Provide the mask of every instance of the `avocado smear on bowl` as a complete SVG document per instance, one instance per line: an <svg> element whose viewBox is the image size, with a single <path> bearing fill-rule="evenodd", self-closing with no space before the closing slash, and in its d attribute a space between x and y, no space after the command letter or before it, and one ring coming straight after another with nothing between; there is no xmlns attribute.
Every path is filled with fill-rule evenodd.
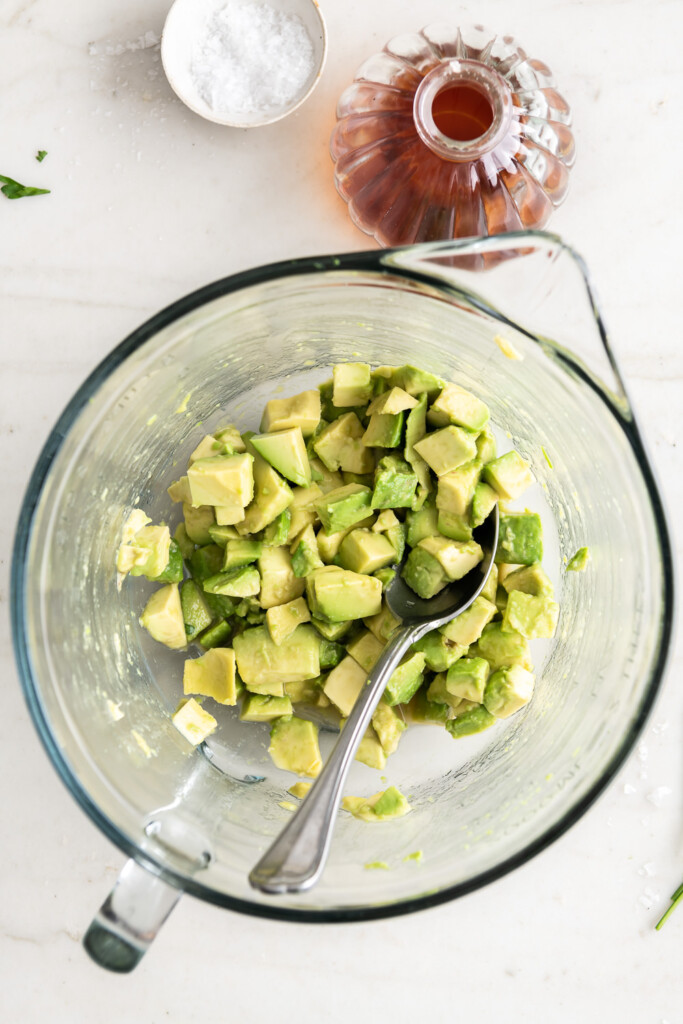
<svg viewBox="0 0 683 1024"><path fill-rule="evenodd" d="M429 598L474 568L484 556L472 533L499 504L500 534L493 569L481 594L462 615L415 642L393 674L355 758L382 771L408 725L431 723L444 727L454 739L474 734L519 711L533 696L534 677L528 640L554 636L559 609L543 565L542 521L536 512L509 508L534 480L529 465L514 449L498 456L487 407L474 393L413 366L372 368L360 362L334 365L332 378L316 389L266 402L258 434L229 424L204 437L191 454L186 473L168 488L170 500L182 507L182 517L172 536L167 524L154 525L139 508L127 518L117 557L118 580L137 575L159 583L139 619L154 639L178 652L193 644L199 655L186 659L181 671L184 697L172 719L189 743L197 745L219 727L203 700L240 708L240 721L270 723L270 756L277 767L314 779L322 769L317 726L305 716L306 709L325 708L343 723L397 623L382 595L398 570L418 596ZM378 821L404 814L411 808L394 787L371 798L346 797L343 806L364 821Z"/></svg>

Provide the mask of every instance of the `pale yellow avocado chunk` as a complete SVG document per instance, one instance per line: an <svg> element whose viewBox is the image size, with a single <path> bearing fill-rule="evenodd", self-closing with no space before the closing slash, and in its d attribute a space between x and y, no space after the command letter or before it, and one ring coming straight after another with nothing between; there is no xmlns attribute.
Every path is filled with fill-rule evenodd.
<svg viewBox="0 0 683 1024"><path fill-rule="evenodd" d="M208 505L203 505L196 508L189 504L183 503L183 513L186 531L190 540L199 545L205 545L211 543L212 538L208 527L217 525L214 508Z"/></svg>
<svg viewBox="0 0 683 1024"><path fill-rule="evenodd" d="M497 718L507 718L526 704L531 698L533 694L535 677L532 673L520 665L512 665L497 669L490 676L486 685L483 702L487 710Z"/></svg>
<svg viewBox="0 0 683 1024"><path fill-rule="evenodd" d="M370 365L362 363L341 363L333 366L333 405L337 407L350 407L366 405L372 396L372 382Z"/></svg>
<svg viewBox="0 0 683 1024"><path fill-rule="evenodd" d="M199 459L211 457L218 455L233 454L227 450L229 446L219 441L211 434L206 434L190 455L188 461L188 465L191 465Z"/></svg>
<svg viewBox="0 0 683 1024"><path fill-rule="evenodd" d="M214 717L204 710L196 700L190 698L179 707L172 717L173 725L193 746L197 746L216 730L218 723Z"/></svg>
<svg viewBox="0 0 683 1024"><path fill-rule="evenodd" d="M293 716L285 716L276 719L271 728L269 753L276 767L302 775L314 778L319 774L322 768L322 761L318 741L318 729L312 722Z"/></svg>
<svg viewBox="0 0 683 1024"><path fill-rule="evenodd" d="M496 605L480 594L467 609L453 620L440 627L439 631L448 639L458 644L466 647L474 643L480 638L484 628L493 618L497 611Z"/></svg>
<svg viewBox="0 0 683 1024"><path fill-rule="evenodd" d="M459 580L483 560L483 551L480 545L474 541L459 542L450 540L444 537L431 536L422 540L416 545L435 557L450 580Z"/></svg>
<svg viewBox="0 0 683 1024"><path fill-rule="evenodd" d="M340 622L375 615L381 610L382 594L381 581L374 577L356 573L334 566L325 566L313 571L306 579L306 587L309 606L313 615L331 622Z"/></svg>
<svg viewBox="0 0 683 1024"><path fill-rule="evenodd" d="M267 401L260 426L262 432L280 431L299 426L304 437L308 437L313 434L320 421L321 415L321 403L320 392L317 389L306 391L287 399L274 399Z"/></svg>
<svg viewBox="0 0 683 1024"><path fill-rule="evenodd" d="M385 644L378 639L371 631L366 630L347 645L346 649L348 654L368 673L373 669L384 648Z"/></svg>
<svg viewBox="0 0 683 1024"><path fill-rule="evenodd" d="M339 710L344 718L348 717L367 679L367 673L353 657L347 655L338 665L331 670L323 688L325 694Z"/></svg>
<svg viewBox="0 0 683 1024"><path fill-rule="evenodd" d="M343 530L328 534L324 528L320 529L317 534L317 543L320 556L325 563L331 563L337 555L342 542L347 535L353 530L359 528L372 528L375 523L375 516L369 516Z"/></svg>
<svg viewBox="0 0 683 1024"><path fill-rule="evenodd" d="M249 689L271 683L282 684L316 678L320 675L319 648L319 637L310 625L301 625L278 646L274 644L265 626L252 627L234 637L233 643L240 677Z"/></svg>
<svg viewBox="0 0 683 1024"><path fill-rule="evenodd" d="M386 767L386 762L387 756L375 730L371 724L367 729L358 746L354 759L371 768L382 770Z"/></svg>
<svg viewBox="0 0 683 1024"><path fill-rule="evenodd" d="M199 694L213 698L218 703L233 706L237 703L236 670L236 661L233 649L216 647L209 650L199 658L188 660L184 663L183 686L184 694Z"/></svg>
<svg viewBox="0 0 683 1024"><path fill-rule="evenodd" d="M372 472L375 466L374 456L363 443L362 439L365 433L365 429L355 412L348 412L335 420L323 429L313 444L313 448L328 470L333 471L340 470L360 474Z"/></svg>
<svg viewBox="0 0 683 1024"><path fill-rule="evenodd" d="M238 532L242 535L249 533L256 533L263 529L292 504L293 498L292 490L279 473L264 459L257 452L254 456L253 470L254 482L254 498L246 510L245 517L238 525Z"/></svg>
<svg viewBox="0 0 683 1024"><path fill-rule="evenodd" d="M451 425L429 434L414 444L414 449L425 461L436 474L440 477L475 458L477 454L476 442L473 435L459 427Z"/></svg>
<svg viewBox="0 0 683 1024"><path fill-rule="evenodd" d="M129 543L122 543L117 553L117 570L124 574L130 572L134 575L145 575L150 579L160 575L166 569L169 560L170 542L170 532L168 526L162 525L146 525L137 531Z"/></svg>
<svg viewBox="0 0 683 1024"><path fill-rule="evenodd" d="M388 705L385 701L381 700L372 717L372 724L386 756L395 752L402 734L406 727L406 723L400 712Z"/></svg>
<svg viewBox="0 0 683 1024"><path fill-rule="evenodd" d="M293 714L292 702L288 696L276 697L251 693L247 693L243 701L240 713L240 721L257 722L272 721L276 718Z"/></svg>
<svg viewBox="0 0 683 1024"><path fill-rule="evenodd" d="M254 487L253 458L247 453L233 455L219 455L199 459L188 467L188 480L194 506L208 505L213 506L238 506L245 507L252 499Z"/></svg>
<svg viewBox="0 0 683 1024"><path fill-rule="evenodd" d="M476 486L480 476L482 464L477 458L439 477L437 489L436 505L437 509L459 515L465 515L470 507Z"/></svg>
<svg viewBox="0 0 683 1024"><path fill-rule="evenodd" d="M384 509L379 512L376 520L370 528L375 532L381 533L400 525L400 522L392 509Z"/></svg>
<svg viewBox="0 0 683 1024"><path fill-rule="evenodd" d="M489 421L489 411L487 405L469 391L454 383L450 383L445 386L433 403L427 415L429 422L439 426L444 426L450 423L475 431L481 431Z"/></svg>
<svg viewBox="0 0 683 1024"><path fill-rule="evenodd" d="M287 479L300 486L307 487L311 482L311 471L303 435L300 426L294 426L286 429L252 436L250 442L259 454Z"/></svg>
<svg viewBox="0 0 683 1024"><path fill-rule="evenodd" d="M349 796L342 798L342 808L361 820L368 821L380 821L403 816L411 810L410 806L404 795L394 786L366 798Z"/></svg>
<svg viewBox="0 0 683 1024"><path fill-rule="evenodd" d="M174 482L166 489L169 496L174 503L181 502L190 505L192 504L192 497L187 476L186 474Z"/></svg>
<svg viewBox="0 0 683 1024"><path fill-rule="evenodd" d="M370 575L379 569L396 562L396 552L393 546L385 536L367 529L353 529L343 540L339 548L338 556L341 566L356 573Z"/></svg>
<svg viewBox="0 0 683 1024"><path fill-rule="evenodd" d="M394 387L380 395L371 402L367 410L367 415L370 416L374 414L383 415L395 415L400 412L414 408L418 405L418 400L399 387Z"/></svg>
<svg viewBox="0 0 683 1024"><path fill-rule="evenodd" d="M301 597L289 602L269 608L266 613L266 622L271 638L278 647L293 633L297 626L310 621L310 613L305 600Z"/></svg>
<svg viewBox="0 0 683 1024"><path fill-rule="evenodd" d="M172 649L181 649L187 646L187 640L178 584L173 583L164 586L154 592L149 598L140 618L140 624L146 629L154 639Z"/></svg>
<svg viewBox="0 0 683 1024"><path fill-rule="evenodd" d="M290 602L302 596L305 590L306 582L304 578L297 578L293 572L290 551L284 546L264 547L257 563L261 579L261 588L259 596L259 602L262 608L267 609Z"/></svg>
<svg viewBox="0 0 683 1024"><path fill-rule="evenodd" d="M244 521L246 513L245 508L238 504L214 506L214 511L216 524L220 526L235 526Z"/></svg>

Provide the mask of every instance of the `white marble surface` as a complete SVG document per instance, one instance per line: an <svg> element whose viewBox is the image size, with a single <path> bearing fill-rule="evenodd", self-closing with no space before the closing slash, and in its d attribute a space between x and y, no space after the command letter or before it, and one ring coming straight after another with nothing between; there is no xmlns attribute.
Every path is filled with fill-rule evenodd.
<svg viewBox="0 0 683 1024"><path fill-rule="evenodd" d="M455 3L442 0L321 0L331 36L328 66L314 97L292 119L251 133L217 128L187 113L167 88L154 47L108 52L161 28L168 1L0 0L0 173L54 190L48 197L0 204L0 440L4 480L0 492L0 605L7 608L10 543L22 490L51 424L81 379L125 334L169 301L212 279L259 263L292 256L367 247L334 191L327 148L336 97L361 61L393 34L442 18L514 31L530 51L548 61L574 108L578 154L570 198L551 224L583 252L593 270L621 360L672 512L683 504L680 458L683 357L680 342L680 196L683 4L648 0L598 0ZM683 700L680 650L638 749L605 795L569 834L523 869L455 903L402 920L340 927L293 926L240 917L185 898L135 975L111 977L90 964L78 943L83 930L124 860L79 811L52 771L23 705L10 648L7 614L0 621L3 692L0 732L2 867L0 886L0 1018L6 1022L191 1022L203 1020L288 1021L393 1019L551 1021L677 1022L683 1020L680 962L683 910L658 934L652 928L666 897L683 877ZM42 165L33 156L41 147L50 153Z"/></svg>

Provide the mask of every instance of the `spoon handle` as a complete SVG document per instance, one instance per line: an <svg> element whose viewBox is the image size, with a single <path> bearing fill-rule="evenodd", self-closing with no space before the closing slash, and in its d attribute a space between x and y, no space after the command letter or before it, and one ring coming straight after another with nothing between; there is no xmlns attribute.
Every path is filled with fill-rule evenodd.
<svg viewBox="0 0 683 1024"><path fill-rule="evenodd" d="M411 643L425 631L425 627L408 625L399 627L381 655L359 695L331 754L308 794L288 824L251 872L248 879L252 887L266 893L274 894L303 892L313 886L321 874L328 854L342 789L356 751L382 695L391 674Z"/></svg>

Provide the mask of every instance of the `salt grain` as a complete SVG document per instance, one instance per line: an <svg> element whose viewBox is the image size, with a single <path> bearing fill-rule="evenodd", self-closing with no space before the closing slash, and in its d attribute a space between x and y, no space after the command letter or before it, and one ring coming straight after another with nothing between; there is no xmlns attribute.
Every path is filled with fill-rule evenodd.
<svg viewBox="0 0 683 1024"><path fill-rule="evenodd" d="M191 75L198 93L215 112L228 116L232 115L269 114L287 107L300 96L314 70L314 54L312 41L305 26L299 17L276 10L267 4L242 4L235 0L229 0L205 25L204 34L194 47Z"/></svg>

